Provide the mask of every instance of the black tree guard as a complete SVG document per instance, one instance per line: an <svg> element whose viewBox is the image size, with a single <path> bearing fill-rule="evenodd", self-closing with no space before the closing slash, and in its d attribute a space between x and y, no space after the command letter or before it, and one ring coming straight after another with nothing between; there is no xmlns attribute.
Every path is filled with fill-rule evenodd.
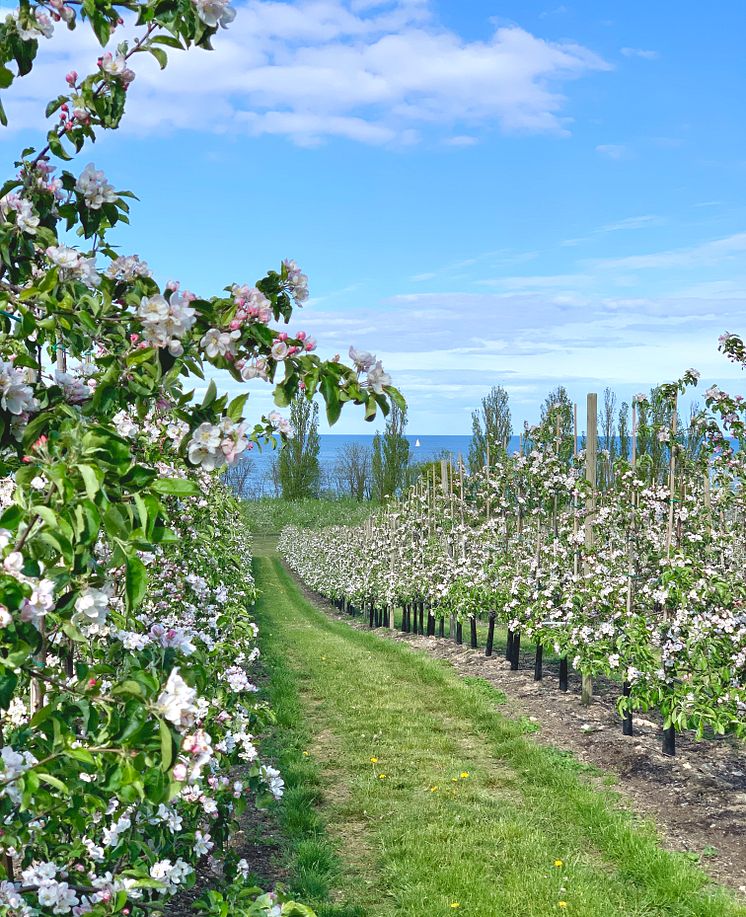
<svg viewBox="0 0 746 917"><path fill-rule="evenodd" d="M493 611L489 613L487 641L486 645L485 654L487 656L491 656L493 651L495 626L496 613Z"/></svg>
<svg viewBox="0 0 746 917"><path fill-rule="evenodd" d="M676 733L674 725L663 729L663 738L662 753L666 756L672 757L676 755Z"/></svg>
<svg viewBox="0 0 746 917"><path fill-rule="evenodd" d="M506 660L510 661L512 659L513 649L514 634L512 629L508 628L507 635L507 639L505 655Z"/></svg>
<svg viewBox="0 0 746 917"><path fill-rule="evenodd" d="M520 651L520 642L521 636L520 632L515 632L513 639L511 663L511 671L517 671L519 667Z"/></svg>
<svg viewBox="0 0 746 917"><path fill-rule="evenodd" d="M560 661L559 678L559 690L566 692L568 689L568 662L567 657L562 657Z"/></svg>
<svg viewBox="0 0 746 917"><path fill-rule="evenodd" d="M537 644L536 649L535 661L534 680L539 682L543 677L543 644Z"/></svg>
<svg viewBox="0 0 746 917"><path fill-rule="evenodd" d="M476 619L473 615L470 620L470 645L472 649L476 649L478 645L477 636L477 624Z"/></svg>
<svg viewBox="0 0 746 917"><path fill-rule="evenodd" d="M631 709L627 708L624 714L622 724L622 731L625 736L633 736L633 718ZM631 694L631 686L629 682L625 681L623 684L623 695L625 698L629 698Z"/></svg>

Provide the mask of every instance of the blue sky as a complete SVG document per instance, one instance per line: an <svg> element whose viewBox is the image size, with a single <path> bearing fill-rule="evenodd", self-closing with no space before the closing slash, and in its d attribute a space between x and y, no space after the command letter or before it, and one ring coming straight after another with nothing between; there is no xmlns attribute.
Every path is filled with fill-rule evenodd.
<svg viewBox="0 0 746 917"><path fill-rule="evenodd" d="M412 433L468 433L471 411L493 383L508 387L516 421L535 420L546 391L562 382L576 399L610 384L623 398L694 366L709 380L741 389L741 373L716 353L719 333L746 330L746 132L743 112L746 78L742 51L746 6L739 0L723 0L706 8L699 3L579 2L412 0L298 0L291 2L237 2L238 17L215 41L216 52L176 56L164 73L138 60L126 128L102 141L90 156L117 186L138 192L132 228L120 236L122 250L146 257L161 281L173 278L204 296L232 282L253 281L289 255L309 274L312 298L299 324L317 337L321 354L345 353L350 344L376 352L410 402ZM11 163L19 146L40 136L42 100L54 95L71 63L83 72L98 51L81 33L44 45L39 69L8 98L11 127L1 139L5 161ZM334 432L365 432L371 428L350 410ZM258 409L269 403L261 387L251 397Z"/></svg>

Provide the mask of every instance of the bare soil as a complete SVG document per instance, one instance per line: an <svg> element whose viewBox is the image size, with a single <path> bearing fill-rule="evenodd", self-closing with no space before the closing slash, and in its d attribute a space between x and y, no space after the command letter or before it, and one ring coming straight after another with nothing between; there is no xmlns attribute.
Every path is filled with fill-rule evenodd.
<svg viewBox="0 0 746 917"><path fill-rule="evenodd" d="M571 753L584 765L612 774L623 803L639 816L654 820L665 848L689 854L711 878L746 895L746 748L734 739L722 738L697 741L692 735L677 735L677 753L674 758L662 755L662 723L652 714L634 717L634 736L622 736L620 717L615 706L620 686L601 680L595 684L592 705L580 705L580 676L571 671L568 692L558 690L558 666L545 662L543 680L534 682L533 651L522 650L519 671L512 671L503 655L484 656L484 650L456 644L447 638L426 637L380 628L374 632L383 638L402 642L450 663L460 676L482 677L505 694L507 700L500 712L512 718L526 718L538 728L530 739ZM293 577L307 598L327 614L358 629L367 629L367 620L341 613L330 603Z"/></svg>

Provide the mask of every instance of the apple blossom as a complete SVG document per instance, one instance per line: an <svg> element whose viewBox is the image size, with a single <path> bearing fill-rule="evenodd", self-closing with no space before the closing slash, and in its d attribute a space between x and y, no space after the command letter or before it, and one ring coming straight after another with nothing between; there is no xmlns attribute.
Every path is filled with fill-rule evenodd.
<svg viewBox="0 0 746 917"><path fill-rule="evenodd" d="M171 672L162 692L159 696L157 702L158 707L164 717L174 724L179 729L186 728L193 724L197 710L196 704L197 692L186 683L180 675L178 667L174 667Z"/></svg>
<svg viewBox="0 0 746 917"><path fill-rule="evenodd" d="M97 170L93 164L89 163L80 175L76 182L75 189L83 198L87 207L91 209L100 209L104 203L113 203L117 198L117 194L113 187L107 180L103 171Z"/></svg>

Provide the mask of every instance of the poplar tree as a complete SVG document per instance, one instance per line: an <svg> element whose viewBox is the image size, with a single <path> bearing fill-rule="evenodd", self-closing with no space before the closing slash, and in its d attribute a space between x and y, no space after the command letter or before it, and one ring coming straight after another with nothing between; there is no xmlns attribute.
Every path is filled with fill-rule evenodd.
<svg viewBox="0 0 746 917"><path fill-rule="evenodd" d="M376 433L373 443L371 464L374 499L380 501L401 491L407 485L409 473L410 447L404 433L407 423L406 410L393 405L388 417L383 435Z"/></svg>
<svg viewBox="0 0 746 917"><path fill-rule="evenodd" d="M278 457L277 468L280 486L283 499L293 501L311 497L318 497L321 483L321 470L319 460L320 442L318 429L319 423L319 412L318 405L299 392L292 400L290 406L290 422L293 429L293 436L284 443Z"/></svg>
<svg viewBox="0 0 746 917"><path fill-rule="evenodd" d="M508 392L501 386L495 386L482 400L481 408L472 413L472 438L469 449L468 464L471 473L477 473L487 464L487 447L492 456L506 452L513 432Z"/></svg>

